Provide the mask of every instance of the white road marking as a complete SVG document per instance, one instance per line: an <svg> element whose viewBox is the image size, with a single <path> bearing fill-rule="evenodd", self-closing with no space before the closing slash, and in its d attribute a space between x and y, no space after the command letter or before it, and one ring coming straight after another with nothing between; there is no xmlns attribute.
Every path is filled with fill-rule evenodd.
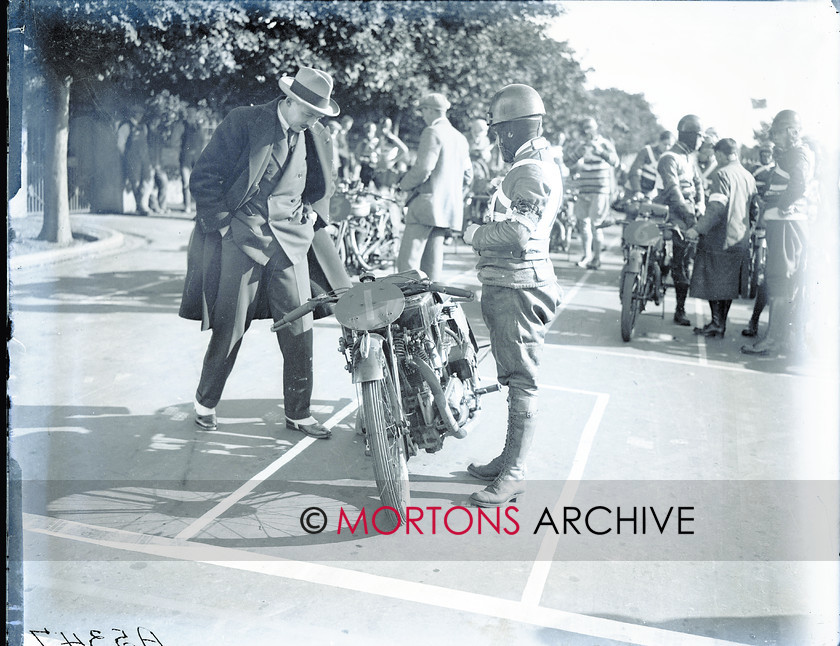
<svg viewBox="0 0 840 646"><path fill-rule="evenodd" d="M698 352L699 356L698 361L701 366L708 366L706 339L706 337L702 335L696 335L697 339ZM707 302L695 298L694 301L695 309L696 327L702 328L704 320L703 304Z"/></svg>
<svg viewBox="0 0 840 646"><path fill-rule="evenodd" d="M250 493L260 484L293 459L309 446L320 439L305 436L302 440L276 460L241 486L218 504L188 526L177 535L177 539L188 539L195 536L217 518ZM342 420L356 409L357 401L352 401L337 412L323 424L329 428Z"/></svg>
<svg viewBox="0 0 840 646"><path fill-rule="evenodd" d="M415 603L524 623L606 640L612 640L644 646L745 646L739 643L544 607L487 595L409 581L321 564L284 559L231 548L208 545L189 541L106 528L25 513L23 517L24 530L67 540L71 540L107 548L255 573L265 576L273 576Z"/></svg>
<svg viewBox="0 0 840 646"><path fill-rule="evenodd" d="M572 392L594 396L595 403L582 432L567 479L552 513L552 517L562 517L563 507L571 505L576 494L579 482L582 478L594 440L610 398L608 394L540 384L539 388ZM538 606L541 599L557 547L560 539L556 534L547 533L542 541L521 597L522 603L529 606Z"/></svg>

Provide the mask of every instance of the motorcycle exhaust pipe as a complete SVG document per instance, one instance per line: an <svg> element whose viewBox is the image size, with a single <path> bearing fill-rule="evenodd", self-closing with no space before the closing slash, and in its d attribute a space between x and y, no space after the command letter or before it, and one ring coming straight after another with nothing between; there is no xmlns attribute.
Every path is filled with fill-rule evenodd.
<svg viewBox="0 0 840 646"><path fill-rule="evenodd" d="M435 372L426 362L421 359L414 359L409 361L420 373L422 377L430 387L434 401L440 413L449 434L459 439L465 438L467 434L467 429L459 427L449 407L446 397Z"/></svg>

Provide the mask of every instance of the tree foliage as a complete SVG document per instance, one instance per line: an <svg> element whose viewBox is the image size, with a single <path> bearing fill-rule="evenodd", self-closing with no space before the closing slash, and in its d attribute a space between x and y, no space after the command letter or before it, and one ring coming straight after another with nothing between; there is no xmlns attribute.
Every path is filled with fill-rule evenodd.
<svg viewBox="0 0 840 646"><path fill-rule="evenodd" d="M612 90L590 93L584 87L585 75L568 44L546 37L546 26L563 15L559 2L383 2L275 0L30 0L28 37L35 70L53 83L75 86L75 94L89 104L110 93L128 103L141 101L160 114L202 102L222 115L235 105L268 101L278 94L278 79L308 65L329 71L335 79L335 98L345 113L366 121L389 117L410 136L423 128L413 106L428 91L444 92L453 104L450 115L456 126L465 127L467 118L484 116L491 96L506 83L526 83L538 89L546 105L545 133L552 139L594 110L602 127L620 123L630 131L618 141L620 147L646 142L656 122L642 96Z"/></svg>

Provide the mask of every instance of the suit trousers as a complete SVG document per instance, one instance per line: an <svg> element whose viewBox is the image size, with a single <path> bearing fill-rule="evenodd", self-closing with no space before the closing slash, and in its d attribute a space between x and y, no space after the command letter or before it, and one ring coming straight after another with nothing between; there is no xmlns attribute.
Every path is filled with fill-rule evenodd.
<svg viewBox="0 0 840 646"><path fill-rule="evenodd" d="M294 265L278 246L265 266L259 264L244 253L236 244L229 231L222 239L221 266L219 290L211 316L212 335L205 356L196 398L201 405L212 408L220 401L225 383L233 367L244 336L252 321L256 310L258 288L266 290L271 316L277 320L309 298L310 290L308 264L305 260ZM283 359L283 390L285 415L293 419L301 419L309 416L313 382L313 336L310 314L306 317L276 332Z"/></svg>
<svg viewBox="0 0 840 646"><path fill-rule="evenodd" d="M421 269L432 281L438 280L442 272L444 240L450 229L417 223L407 223L404 229L397 262L398 272Z"/></svg>

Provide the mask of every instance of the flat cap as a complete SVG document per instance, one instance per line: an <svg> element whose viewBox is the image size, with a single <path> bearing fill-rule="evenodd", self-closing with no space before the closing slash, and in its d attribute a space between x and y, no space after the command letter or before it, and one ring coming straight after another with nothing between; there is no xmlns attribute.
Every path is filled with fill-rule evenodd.
<svg viewBox="0 0 840 646"><path fill-rule="evenodd" d="M434 108L443 111L450 109L451 104L443 94L437 93L429 93L420 100L418 106L420 108Z"/></svg>

